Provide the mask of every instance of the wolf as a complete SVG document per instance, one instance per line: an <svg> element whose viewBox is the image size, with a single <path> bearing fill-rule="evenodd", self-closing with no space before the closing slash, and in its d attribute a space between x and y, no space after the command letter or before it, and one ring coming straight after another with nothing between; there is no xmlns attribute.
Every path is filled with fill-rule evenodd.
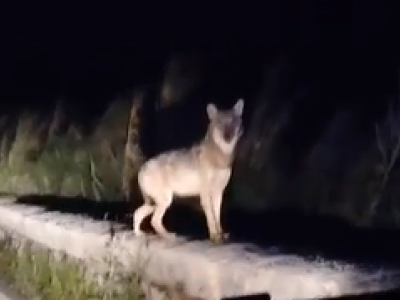
<svg viewBox="0 0 400 300"><path fill-rule="evenodd" d="M173 238L175 234L168 231L163 224L163 218L167 210L171 205L175 197L200 197L201 207L205 214L208 229L209 237L212 242L221 242L228 237L222 230L221 221L221 208L224 191L231 177L233 163L238 142L243 133L242 120L244 105L244 99L239 99L231 109L219 110L214 103L207 104L206 109L209 121L207 132L202 140L196 143L189 148L183 148L162 153L146 161L140 168L138 174L138 186L144 200L144 204L137 208L133 215L133 226L135 235L140 236L144 234L140 227L144 219L152 214L151 225L160 237L168 239Z"/></svg>

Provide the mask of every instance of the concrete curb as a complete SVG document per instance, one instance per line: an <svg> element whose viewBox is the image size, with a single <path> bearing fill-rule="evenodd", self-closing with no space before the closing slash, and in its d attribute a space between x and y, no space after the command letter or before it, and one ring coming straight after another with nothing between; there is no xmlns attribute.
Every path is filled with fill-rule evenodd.
<svg viewBox="0 0 400 300"><path fill-rule="evenodd" d="M127 272L139 273L147 280L160 286L172 286L183 283L188 294L205 299L217 299L242 295L268 292L272 299L292 299L329 297L390 289L398 281L400 272L394 272L377 269L364 272L355 266L331 261L308 261L300 257L269 251L262 251L251 245L233 244L218 246L202 241L190 242L180 239L169 244L155 239L136 239L131 232L118 232L111 238L108 222L94 221L86 217L56 212L46 212L43 208L12 203L12 198L4 198L0 203L0 229L26 238L55 251L62 251L73 257L92 263L94 268L107 268L105 261L112 259Z"/></svg>

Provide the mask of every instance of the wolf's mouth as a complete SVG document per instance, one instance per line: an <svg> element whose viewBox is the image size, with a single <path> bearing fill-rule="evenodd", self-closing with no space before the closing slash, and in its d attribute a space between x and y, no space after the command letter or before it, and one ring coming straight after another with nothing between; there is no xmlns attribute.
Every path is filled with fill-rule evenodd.
<svg viewBox="0 0 400 300"><path fill-rule="evenodd" d="M237 132L236 128L226 128L224 131L223 136L225 140L225 141L229 142L233 140L237 133Z"/></svg>

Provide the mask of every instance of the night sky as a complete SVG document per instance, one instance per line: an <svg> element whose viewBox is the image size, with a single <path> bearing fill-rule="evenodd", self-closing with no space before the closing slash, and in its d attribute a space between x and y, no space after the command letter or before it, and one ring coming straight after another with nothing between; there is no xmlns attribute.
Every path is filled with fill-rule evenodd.
<svg viewBox="0 0 400 300"><path fill-rule="evenodd" d="M396 92L399 88L398 64L399 58L397 9L393 1L319 1L265 1L253 6L216 3L209 5L192 2L175 6L171 3L149 5L129 3L124 5L108 2L99 2L95 4L63 5L56 3L44 6L31 2L2 5L1 78L3 103L50 101L60 94L90 102L97 97L110 100L115 92L145 83L153 83L160 79L167 59L174 53L195 49L209 55L214 68L221 70L218 74L222 85L229 89L232 76L243 83L243 89L252 86L250 82L258 82L264 58L282 53L289 54L299 70L298 78L316 91L321 91L334 101L351 101L371 104Z"/></svg>

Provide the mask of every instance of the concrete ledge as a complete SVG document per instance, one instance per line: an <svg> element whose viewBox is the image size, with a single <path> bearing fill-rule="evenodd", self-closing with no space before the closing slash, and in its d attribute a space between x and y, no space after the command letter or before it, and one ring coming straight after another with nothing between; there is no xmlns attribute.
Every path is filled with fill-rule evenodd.
<svg viewBox="0 0 400 300"><path fill-rule="evenodd" d="M391 289L399 280L400 271L383 270L378 267L367 270L351 265L333 261L310 261L300 257L279 253L275 250L261 250L251 245L235 244L216 246L204 241L188 242L183 239L168 244L155 239L137 239L128 231L118 232L112 237L109 231L110 223L96 221L80 216L46 211L40 207L28 206L14 203L12 198L4 198L0 203L0 229L12 233L25 237L55 251L62 251L75 258L85 260L100 270L109 266L104 262L113 259L127 272L139 273L147 280L158 285L167 286L183 284L188 294L205 299L212 299L267 292L271 295L271 299L296 299L329 297Z"/></svg>

